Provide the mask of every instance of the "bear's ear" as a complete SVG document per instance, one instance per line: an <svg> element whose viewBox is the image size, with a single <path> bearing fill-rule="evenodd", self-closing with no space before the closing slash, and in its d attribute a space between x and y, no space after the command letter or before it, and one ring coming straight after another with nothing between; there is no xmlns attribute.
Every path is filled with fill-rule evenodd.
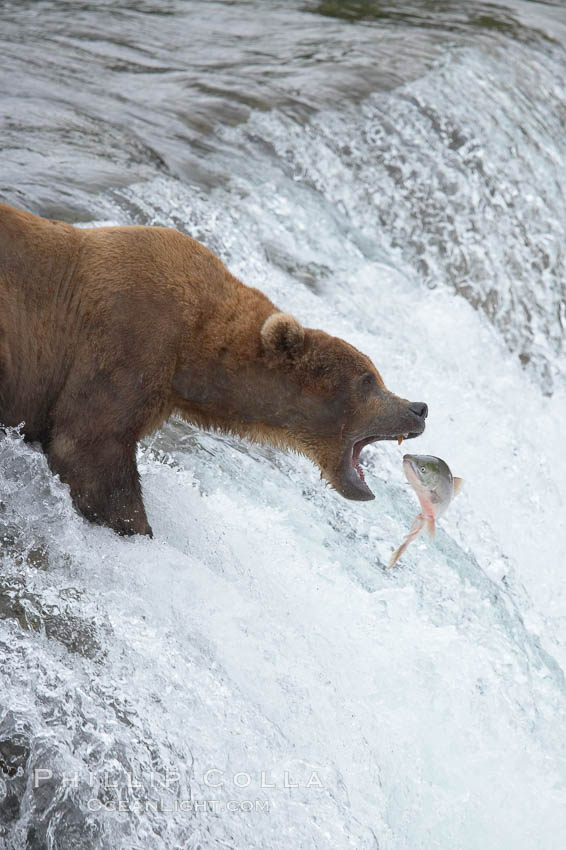
<svg viewBox="0 0 566 850"><path fill-rule="evenodd" d="M277 354L287 354L292 358L298 358L303 350L305 332L301 324L292 315L284 313L274 313L265 320L261 330L261 338L266 353Z"/></svg>

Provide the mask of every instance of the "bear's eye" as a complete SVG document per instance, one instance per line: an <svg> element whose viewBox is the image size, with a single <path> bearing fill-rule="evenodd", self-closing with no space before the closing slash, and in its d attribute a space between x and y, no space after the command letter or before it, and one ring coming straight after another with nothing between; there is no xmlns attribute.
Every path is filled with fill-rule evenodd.
<svg viewBox="0 0 566 850"><path fill-rule="evenodd" d="M374 374L370 372L366 372L361 376L360 381L360 386L362 390L366 392L372 388L376 386L376 380Z"/></svg>

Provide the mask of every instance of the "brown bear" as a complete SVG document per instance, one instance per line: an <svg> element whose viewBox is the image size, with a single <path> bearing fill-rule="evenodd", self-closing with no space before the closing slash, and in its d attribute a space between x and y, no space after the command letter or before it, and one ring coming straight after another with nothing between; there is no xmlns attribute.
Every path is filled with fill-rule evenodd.
<svg viewBox="0 0 566 850"><path fill-rule="evenodd" d="M389 392L372 362L348 343L319 330L304 328L293 316L280 312L266 296L236 279L210 250L190 237L170 228L144 226L77 228L0 204L0 425L16 426L22 423L26 439L41 443L53 471L69 484L74 504L85 517L123 534L151 534L144 507L136 461L136 443L161 425L174 412L205 429L218 429L300 452L313 460L332 487L347 499L373 499L358 462L362 447L377 440L408 438L422 434L428 407L423 403L412 403Z"/></svg>

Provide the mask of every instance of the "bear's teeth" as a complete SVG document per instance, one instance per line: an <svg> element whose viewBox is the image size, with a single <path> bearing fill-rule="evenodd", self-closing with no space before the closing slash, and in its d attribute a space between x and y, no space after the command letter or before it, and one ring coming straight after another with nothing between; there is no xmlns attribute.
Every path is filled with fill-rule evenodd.
<svg viewBox="0 0 566 850"><path fill-rule="evenodd" d="M399 435L397 439L398 443L398 445L401 445L403 441L404 437L404 436Z"/></svg>

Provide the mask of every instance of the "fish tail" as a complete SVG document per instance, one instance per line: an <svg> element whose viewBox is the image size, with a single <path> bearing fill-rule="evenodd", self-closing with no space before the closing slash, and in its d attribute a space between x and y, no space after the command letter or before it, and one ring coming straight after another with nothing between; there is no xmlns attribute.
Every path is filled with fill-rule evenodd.
<svg viewBox="0 0 566 850"><path fill-rule="evenodd" d="M397 561L409 545L422 530L425 524L425 516L421 513L416 516L411 529L405 540L397 550L393 554L388 564L388 568L391 568Z"/></svg>
<svg viewBox="0 0 566 850"><path fill-rule="evenodd" d="M393 554L388 564L388 568L391 568L396 563L403 553L408 546L410 541L406 539L403 544L396 549Z"/></svg>

